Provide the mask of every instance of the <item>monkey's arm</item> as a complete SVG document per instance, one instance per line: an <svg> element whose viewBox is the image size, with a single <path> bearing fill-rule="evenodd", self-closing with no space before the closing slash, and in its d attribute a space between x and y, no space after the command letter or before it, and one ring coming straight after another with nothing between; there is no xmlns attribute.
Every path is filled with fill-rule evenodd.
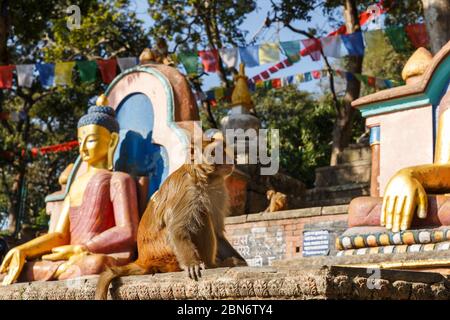
<svg viewBox="0 0 450 320"><path fill-rule="evenodd" d="M110 195L114 210L115 226L106 230L85 243L89 251L95 253L112 253L133 250L136 243L136 238L138 222L138 214L136 188L134 180L129 175L119 172L114 172L110 184Z"/></svg>

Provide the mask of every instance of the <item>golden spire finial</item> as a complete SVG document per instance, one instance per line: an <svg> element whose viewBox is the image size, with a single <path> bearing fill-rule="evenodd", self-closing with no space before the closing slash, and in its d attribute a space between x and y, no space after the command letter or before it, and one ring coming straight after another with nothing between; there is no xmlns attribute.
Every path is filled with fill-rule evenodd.
<svg viewBox="0 0 450 320"><path fill-rule="evenodd" d="M232 95L231 100L232 100L231 107L241 105L248 109L253 108L253 102L250 95L249 90L247 83L247 78L245 74L245 64L241 63L239 73L234 77L235 85Z"/></svg>
<svg viewBox="0 0 450 320"><path fill-rule="evenodd" d="M97 99L96 101L96 105L99 106L108 106L109 104L108 98L107 98L105 94L101 94Z"/></svg>
<svg viewBox="0 0 450 320"><path fill-rule="evenodd" d="M402 71L402 77L408 84L408 79L416 77L423 75L430 64L433 58L432 54L425 48L421 47L416 50L410 58L409 58Z"/></svg>

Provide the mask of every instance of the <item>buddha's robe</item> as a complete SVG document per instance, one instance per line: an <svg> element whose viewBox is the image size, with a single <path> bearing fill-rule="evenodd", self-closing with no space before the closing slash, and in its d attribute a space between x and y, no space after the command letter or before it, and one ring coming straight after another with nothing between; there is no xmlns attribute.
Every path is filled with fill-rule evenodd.
<svg viewBox="0 0 450 320"><path fill-rule="evenodd" d="M78 207L71 207L69 212L70 232L70 244L75 245L84 244L88 249L90 254L83 257L56 278L58 279L66 279L84 275L99 274L108 266L126 264L134 258L136 247L136 239L138 223L138 208L135 182L132 177L125 173L102 170L91 177L84 192L82 204ZM55 274L58 268L64 261L43 261L31 261L26 263L19 280L24 281L47 280L56 279Z"/></svg>

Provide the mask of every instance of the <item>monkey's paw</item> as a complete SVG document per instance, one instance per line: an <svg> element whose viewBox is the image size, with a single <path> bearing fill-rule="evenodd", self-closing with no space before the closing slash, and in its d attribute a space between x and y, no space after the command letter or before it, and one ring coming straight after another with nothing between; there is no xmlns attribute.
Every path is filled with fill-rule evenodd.
<svg viewBox="0 0 450 320"><path fill-rule="evenodd" d="M203 263L193 263L191 264L183 267L183 268L187 273L189 278L193 280L198 281L198 279L202 277L201 272L201 270L205 270L205 264Z"/></svg>

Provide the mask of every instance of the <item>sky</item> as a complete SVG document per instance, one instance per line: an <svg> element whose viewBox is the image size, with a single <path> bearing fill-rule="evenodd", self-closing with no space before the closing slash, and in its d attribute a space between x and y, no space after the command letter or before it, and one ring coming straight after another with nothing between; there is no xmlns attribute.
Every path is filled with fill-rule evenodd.
<svg viewBox="0 0 450 320"><path fill-rule="evenodd" d="M244 23L240 26L242 30L248 31L247 38L248 43L256 33L261 28L268 13L271 9L271 5L270 0L257 0L257 9L246 16ZM279 78L298 74L315 70L320 70L324 68L324 63L322 59L316 62L312 61L310 57L303 57L300 61L291 66L271 75L271 78ZM293 32L287 28L281 28L274 25L262 32L256 43L298 40L307 38L306 37ZM305 30L309 28L315 28L324 34L333 31L334 29L323 15L320 9L318 9L312 13L311 22L296 21L292 24L298 28ZM152 22L148 12L148 4L147 0L134 0L132 6L131 10L135 11L140 19L144 21L146 27L150 27ZM204 79L203 86L204 90L219 86L220 82L218 76L209 72ZM319 80L314 80L300 84L299 89L317 93L320 89ZM246 75L250 78L264 70L268 69L273 64L267 64L251 68L246 67Z"/></svg>

